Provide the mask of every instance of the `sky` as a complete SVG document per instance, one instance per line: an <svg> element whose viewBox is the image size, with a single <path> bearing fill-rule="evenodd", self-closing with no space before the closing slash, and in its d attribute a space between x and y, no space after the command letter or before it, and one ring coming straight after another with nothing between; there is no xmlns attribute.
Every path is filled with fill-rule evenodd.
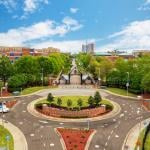
<svg viewBox="0 0 150 150"><path fill-rule="evenodd" d="M0 46L21 46L34 48L38 48L55 47L60 49L65 52L73 52L75 53L80 51L83 44L93 42L95 43L95 51L100 52L117 49L129 51L139 49L150 49L150 0L0 0Z"/></svg>

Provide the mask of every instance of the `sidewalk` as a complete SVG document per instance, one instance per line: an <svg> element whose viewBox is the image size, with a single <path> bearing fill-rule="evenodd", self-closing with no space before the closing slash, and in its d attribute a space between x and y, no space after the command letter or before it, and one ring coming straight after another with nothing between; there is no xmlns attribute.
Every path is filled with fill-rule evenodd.
<svg viewBox="0 0 150 150"><path fill-rule="evenodd" d="M4 127L9 130L13 137L14 141L14 150L28 150L28 147L24 134L20 131L21 130L12 124L8 122L4 121ZM2 125L2 119L0 119L0 125Z"/></svg>
<svg viewBox="0 0 150 150"><path fill-rule="evenodd" d="M122 150L126 150L125 147L129 147L128 148L127 150L134 150L134 149L136 145L136 143L138 139L139 133L148 125L147 122L150 122L150 118L148 119L147 119L139 123L132 128L128 133L124 141L122 148Z"/></svg>

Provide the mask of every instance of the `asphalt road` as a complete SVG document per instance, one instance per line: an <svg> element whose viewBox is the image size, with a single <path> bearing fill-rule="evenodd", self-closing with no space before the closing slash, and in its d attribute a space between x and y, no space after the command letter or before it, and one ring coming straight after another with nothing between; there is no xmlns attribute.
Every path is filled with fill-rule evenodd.
<svg viewBox="0 0 150 150"><path fill-rule="evenodd" d="M60 141L60 137L55 133L54 128L59 127L79 128L83 128L87 127L87 122L78 123L74 123L58 122L46 120L42 120L31 115L27 110L27 105L32 101L39 98L47 96L48 93L51 92L55 95L93 95L95 91L94 89L53 89L51 90L45 90L34 95L17 98L19 102L11 111L4 116L6 120L12 123L18 127L24 134L26 138L28 145L29 150L51 150L49 149L57 150L61 150L62 148ZM107 93L103 91L100 91L103 97L111 100L120 104L122 110L118 115L113 118L94 122L90 122L90 128L96 129L98 131L93 138L89 148L89 150L93 150L97 149L102 150L121 150L126 135L132 127L140 121L150 117L150 114L144 110L141 106L140 102L125 98L121 98Z"/></svg>

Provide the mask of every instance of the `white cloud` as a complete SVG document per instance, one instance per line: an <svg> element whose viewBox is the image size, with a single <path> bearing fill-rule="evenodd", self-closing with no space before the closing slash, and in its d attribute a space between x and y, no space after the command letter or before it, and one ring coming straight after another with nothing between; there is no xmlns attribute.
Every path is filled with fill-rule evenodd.
<svg viewBox="0 0 150 150"><path fill-rule="evenodd" d="M47 4L50 2L47 0L25 0L24 3L24 11L27 13L32 13L41 6L39 5L41 4Z"/></svg>
<svg viewBox="0 0 150 150"><path fill-rule="evenodd" d="M2 5L10 12L13 10L11 9L15 9L17 4L16 5L16 0L0 0L0 5Z"/></svg>
<svg viewBox="0 0 150 150"><path fill-rule="evenodd" d="M72 19L72 23L70 23L64 22L65 18L63 21L63 23L59 24L51 20L45 20L47 21L37 23L27 27L20 27L15 29L11 29L6 32L2 33L0 33L0 45L9 46L23 46L28 43L30 43L34 40L39 40L43 38L50 38L54 36L62 36L72 31L75 31L75 28L77 31L77 27L79 30L79 26L82 26L76 20Z"/></svg>
<svg viewBox="0 0 150 150"><path fill-rule="evenodd" d="M150 49L150 29L149 31L150 24L150 20L145 20L143 21L138 21L132 22L124 28L119 32L113 34L108 37L110 41L111 40L113 41L108 44L104 45L98 48L103 50L107 49Z"/></svg>
<svg viewBox="0 0 150 150"><path fill-rule="evenodd" d="M77 8L70 8L70 12L74 14L77 13L79 9Z"/></svg>
<svg viewBox="0 0 150 150"><path fill-rule="evenodd" d="M145 0L144 4L143 4L137 9L140 11L145 11L150 10L150 0Z"/></svg>
<svg viewBox="0 0 150 150"><path fill-rule="evenodd" d="M80 23L76 20L70 17L65 17L62 22L68 27L69 30L70 26L72 26L71 29L73 31L75 31L83 27L83 25L79 24Z"/></svg>

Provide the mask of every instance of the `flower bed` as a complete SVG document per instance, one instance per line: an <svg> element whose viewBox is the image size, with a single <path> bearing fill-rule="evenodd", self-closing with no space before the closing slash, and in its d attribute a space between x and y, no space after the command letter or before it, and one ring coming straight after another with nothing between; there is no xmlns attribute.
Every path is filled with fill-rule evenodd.
<svg viewBox="0 0 150 150"><path fill-rule="evenodd" d="M57 131L61 136L62 137L65 144L66 149L69 150L84 150L88 140L90 136L93 132L94 130L91 129L89 130L72 129L58 128L57 128Z"/></svg>
<svg viewBox="0 0 150 150"><path fill-rule="evenodd" d="M106 113L109 112L105 107L100 107L88 109L81 110L77 111L67 110L55 108L46 106L41 107L43 108L36 108L36 109L38 112L48 116L63 118L85 118L96 117L98 116Z"/></svg>
<svg viewBox="0 0 150 150"><path fill-rule="evenodd" d="M8 101L7 100L6 105L8 108L12 108L17 102L17 100L12 100L14 101Z"/></svg>

